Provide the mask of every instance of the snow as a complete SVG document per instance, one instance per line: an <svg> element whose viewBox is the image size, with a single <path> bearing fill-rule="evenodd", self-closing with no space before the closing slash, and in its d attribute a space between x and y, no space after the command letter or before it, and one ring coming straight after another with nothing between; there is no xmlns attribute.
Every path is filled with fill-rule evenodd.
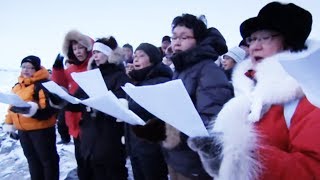
<svg viewBox="0 0 320 180"><path fill-rule="evenodd" d="M30 178L27 161L24 155L19 141L10 138L7 134L2 131L2 127L7 110L8 105L0 103L0 168L0 180L26 180ZM74 155L74 146L72 140L68 145L61 144L57 145L57 150L60 157L60 180L74 180L78 179L76 174L76 170L77 164ZM17 78L21 69L6 69L0 68L0 92L10 92L13 85L17 82ZM129 179L133 179L130 164L128 160L127 167L129 170ZM56 132L57 138L57 142L60 141L60 136L58 132Z"/></svg>

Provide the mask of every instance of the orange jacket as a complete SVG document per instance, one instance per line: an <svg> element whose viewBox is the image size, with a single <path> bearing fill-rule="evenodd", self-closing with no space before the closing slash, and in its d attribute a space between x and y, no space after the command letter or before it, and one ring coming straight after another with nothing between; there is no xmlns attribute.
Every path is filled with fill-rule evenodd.
<svg viewBox="0 0 320 180"><path fill-rule="evenodd" d="M26 117L21 114L13 113L9 107L8 113L6 116L5 123L9 124L13 124L17 129L22 130L27 130L25 131L32 130L43 129L54 126L56 122L56 111L52 108L51 108L45 95L45 92L41 89L39 90L38 95L38 100L34 99L35 82L42 80L45 80L49 78L49 73L46 69L42 67L41 69L36 72L31 78L24 78L21 76L19 76L17 84L13 87L12 92L18 95L22 99L27 102L32 101L38 104L39 108L34 116L30 117Z"/></svg>

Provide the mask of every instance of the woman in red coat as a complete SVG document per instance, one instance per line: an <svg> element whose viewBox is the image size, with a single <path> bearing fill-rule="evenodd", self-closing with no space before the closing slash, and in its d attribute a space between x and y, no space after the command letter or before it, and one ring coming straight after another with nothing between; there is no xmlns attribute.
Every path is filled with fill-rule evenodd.
<svg viewBox="0 0 320 180"><path fill-rule="evenodd" d="M63 68L63 59L58 56L53 66L52 80L61 86L65 87L68 90L69 94L74 95L78 87L77 83L73 79L71 76L71 73L76 72L82 72L87 70L89 60L92 55L92 47L94 41L89 37L75 30L71 30L66 34L63 45L63 54L73 63L66 69ZM77 171L78 169L78 175L81 180L82 165L80 155L80 143L79 134L80 130L79 125L81 114L80 112L75 112L65 111L65 121L67 125L69 130L69 134L73 136L74 140L75 150L75 154L78 166Z"/></svg>
<svg viewBox="0 0 320 180"><path fill-rule="evenodd" d="M199 153L203 164L208 173L215 179L289 179L320 179L320 120L320 110L309 102L297 81L290 76L280 65L279 60L302 56L311 54L320 48L320 43L306 41L311 30L312 22L312 15L306 10L294 4L282 4L278 2L272 2L261 9L258 15L243 22L240 27L241 36L249 43L249 59L244 61L237 66L233 75L233 83L235 90L235 97L227 103L218 115L210 137L198 137L189 139L189 146Z"/></svg>

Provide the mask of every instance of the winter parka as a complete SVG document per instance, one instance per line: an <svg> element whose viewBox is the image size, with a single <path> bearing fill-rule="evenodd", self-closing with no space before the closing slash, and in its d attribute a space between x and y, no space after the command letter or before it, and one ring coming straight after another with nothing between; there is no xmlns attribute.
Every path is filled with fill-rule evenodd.
<svg viewBox="0 0 320 180"><path fill-rule="evenodd" d="M77 63L73 64L72 64L66 69L61 68L61 69L53 67L52 74L52 80L61 86L62 86L67 89L70 94L73 95L78 88L78 84L75 82L71 76L71 73L76 72L82 72L87 70L89 59L91 58L92 54L91 52L93 44L93 40L87 36L86 36L82 34L77 31L69 31L65 37L63 45L63 52L67 58L70 58L66 55L68 55L69 47L71 43L72 40L77 40L75 41L79 42L87 48L88 54L87 58L82 62L78 62L77 60L71 59L69 59ZM65 120L67 125L69 129L69 134L76 138L78 137L79 133L79 122L81 117L81 113L66 111L65 114Z"/></svg>
<svg viewBox="0 0 320 180"><path fill-rule="evenodd" d="M215 166L207 166L207 170L214 176L214 179L257 179L266 180L281 179L285 180L298 179L320 179L320 141L318 137L320 136L320 123L319 119L320 115L320 109L311 104L305 96L298 82L289 75L282 67L279 62L284 57L292 57L296 56L301 57L308 56L313 52L320 49L320 43L308 43L308 50L296 53L286 51L264 59L254 67L250 60L245 60L237 66L233 74L233 82L235 90L235 97L226 104L217 117L213 132L220 134L216 139L222 147L221 157L222 161L219 169L213 170ZM290 114L287 113L288 104L296 103ZM249 70L255 70L253 76L247 76Z"/></svg>
<svg viewBox="0 0 320 180"><path fill-rule="evenodd" d="M32 130L45 129L54 126L56 122L56 118L57 110L49 105L49 100L48 95L45 89L41 84L41 82L48 81L49 76L49 72L42 66L41 69L35 72L33 76L29 78L25 78L21 76L19 76L17 84L13 87L12 92L18 95L22 100L27 101L32 101L38 104L39 108L33 116L29 117L23 116L22 114L18 114L8 110L8 114L6 116L5 123L9 124L13 124L19 130L28 131Z"/></svg>
<svg viewBox="0 0 320 180"><path fill-rule="evenodd" d="M122 146L121 141L121 137L124 136L124 122L116 122L116 118L91 108L87 108L83 109L83 114L81 118L80 125L81 132L80 136L81 142L81 152L84 157L87 158L91 156L90 158L95 159L111 159L119 153L125 153L123 152L116 152L120 150L116 147ZM121 86L130 81L128 77L125 72L124 64L111 64L107 63L98 67L102 74L104 80L108 89L114 93L117 98L121 98L125 99L126 95ZM83 99L89 98L84 92L80 90L76 93L76 97ZM79 92L83 92L82 94Z"/></svg>
<svg viewBox="0 0 320 180"><path fill-rule="evenodd" d="M196 47L173 55L172 60L175 66L175 71L173 75L173 79L181 79L189 95L205 126L212 124L212 118L218 114L222 107L232 96L232 88L224 72L214 62L219 56L227 52L227 48L226 43L223 37L217 29L213 28L208 30L208 36L202 41L198 43ZM163 144L166 160L168 165L180 173L188 177L206 173L201 164L198 154L197 154L189 148L186 142L187 136L174 128L167 125L166 133L167 137Z"/></svg>
<svg viewBox="0 0 320 180"><path fill-rule="evenodd" d="M126 147L132 162L133 170L135 178L146 179L167 179L167 166L164 159L161 147L159 143L150 142L144 139L137 137L131 128L131 125L127 124L125 134L126 132ZM172 76L172 70L167 66L162 63L159 63L153 66L150 66L140 70L130 72L129 74L134 82L135 86L153 85L163 83L171 80ZM146 110L129 97L129 109L139 116L142 120L147 121L156 117L152 114ZM143 175L140 175L139 171L143 171Z"/></svg>

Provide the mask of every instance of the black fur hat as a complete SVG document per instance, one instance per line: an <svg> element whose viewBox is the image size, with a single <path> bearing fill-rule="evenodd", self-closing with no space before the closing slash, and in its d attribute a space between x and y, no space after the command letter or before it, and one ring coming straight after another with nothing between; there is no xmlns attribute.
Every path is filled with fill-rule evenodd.
<svg viewBox="0 0 320 180"><path fill-rule="evenodd" d="M240 26L240 33L243 38L249 37L253 33L259 30L274 30L282 33L288 46L295 50L303 49L305 42L309 35L311 31L312 25L312 16L310 12L292 3L287 4L283 4L278 2L271 2L265 6L259 11L258 16L245 20Z"/></svg>
<svg viewBox="0 0 320 180"><path fill-rule="evenodd" d="M136 49L135 51L140 50L144 51L149 57L151 63L156 64L160 63L161 61L162 63L162 57L159 49L155 46L151 44L147 43L141 43Z"/></svg>

